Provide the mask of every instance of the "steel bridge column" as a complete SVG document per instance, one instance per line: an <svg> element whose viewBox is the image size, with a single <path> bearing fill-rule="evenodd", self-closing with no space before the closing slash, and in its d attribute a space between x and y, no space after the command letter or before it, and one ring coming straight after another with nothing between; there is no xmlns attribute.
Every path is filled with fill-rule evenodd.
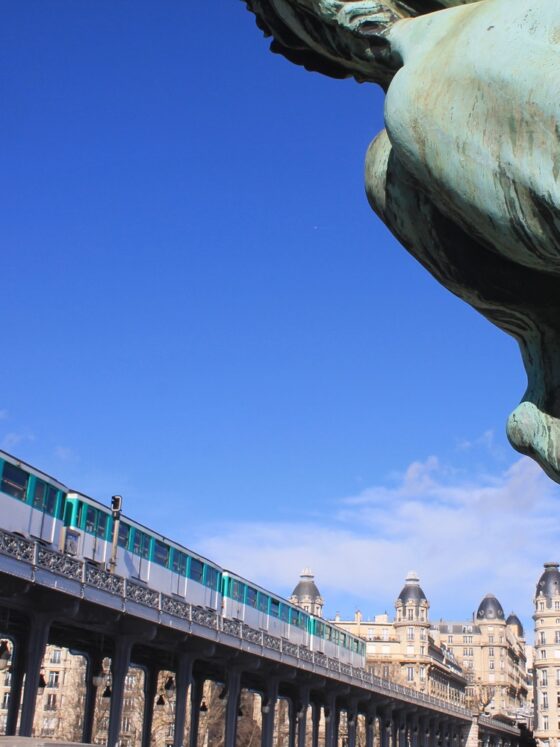
<svg viewBox="0 0 560 747"><path fill-rule="evenodd" d="M393 747L392 743L393 731L393 720L391 710L387 709L380 715L380 739L381 747Z"/></svg>
<svg viewBox="0 0 560 747"><path fill-rule="evenodd" d="M227 687L227 700L225 716L225 730L224 747L235 747L236 743L237 724L241 686L241 671L233 667L228 673L226 685Z"/></svg>
<svg viewBox="0 0 560 747"><path fill-rule="evenodd" d="M319 728L320 724L321 708L320 704L313 702L311 706L312 708L312 747L319 747Z"/></svg>
<svg viewBox="0 0 560 747"><path fill-rule="evenodd" d="M296 747L296 734L297 722L296 707L296 703L290 698L288 701L288 747Z"/></svg>
<svg viewBox="0 0 560 747"><path fill-rule="evenodd" d="M130 657L133 644L133 640L130 636L120 635L115 638L113 656L111 660L111 695L108 732L107 743L108 747L117 747L120 735L124 689L126 677L130 663Z"/></svg>
<svg viewBox="0 0 560 747"><path fill-rule="evenodd" d="M198 743L198 738L200 714L200 709L202 700L204 684L204 678L201 676L195 676L192 680L190 694L190 716L189 747L197 747Z"/></svg>
<svg viewBox="0 0 560 747"><path fill-rule="evenodd" d="M159 669L153 665L146 668L144 676L144 703L142 720L141 741L141 747L150 747L151 743L151 736L153 717L154 703L157 691Z"/></svg>
<svg viewBox="0 0 560 747"><path fill-rule="evenodd" d="M180 652L178 656L176 674L176 695L175 708L174 731L173 747L182 747L184 742L184 737L186 717L186 709L187 693L192 677L192 671L194 659L192 653Z"/></svg>
<svg viewBox="0 0 560 747"><path fill-rule="evenodd" d="M375 727L376 718L375 714L375 710L370 710L365 716L365 747L374 747ZM383 725L380 720L380 732L384 731L383 730ZM381 743L383 743L383 739L381 736Z"/></svg>
<svg viewBox="0 0 560 747"><path fill-rule="evenodd" d="M25 670L25 657L26 641L23 636L19 636L12 639L12 656L10 669L11 673L10 690L6 723L6 736L14 736L16 732L23 685L23 681Z"/></svg>
<svg viewBox="0 0 560 747"><path fill-rule="evenodd" d="M268 682L265 694L263 695L261 709L262 716L261 739L261 747L272 747L274 730L275 715L278 693L278 688L279 684L277 679L273 678Z"/></svg>
<svg viewBox="0 0 560 747"><path fill-rule="evenodd" d="M40 674L53 616L47 613L38 613L32 617L27 642L27 650L25 660L25 685L22 705L19 735L28 737L32 736L32 731Z"/></svg>
<svg viewBox="0 0 560 747"><path fill-rule="evenodd" d="M93 678L99 673L102 667L102 658L99 654L85 653L84 655L86 660L84 713L83 714L82 743L91 743L92 741L94 719L97 689L93 682Z"/></svg>
<svg viewBox="0 0 560 747"><path fill-rule="evenodd" d="M307 719L309 703L309 687L300 688L300 693L299 702L297 706L297 712L296 716L297 720L297 747L306 747L306 741Z"/></svg>
<svg viewBox="0 0 560 747"><path fill-rule="evenodd" d="M353 709L347 712L347 727L348 743L348 747L356 747L357 729L357 725L358 715L357 710Z"/></svg>
<svg viewBox="0 0 560 747"><path fill-rule="evenodd" d="M336 697L334 694L330 694L328 697L325 709L325 720L326 724L325 733L325 747L336 747L337 726Z"/></svg>

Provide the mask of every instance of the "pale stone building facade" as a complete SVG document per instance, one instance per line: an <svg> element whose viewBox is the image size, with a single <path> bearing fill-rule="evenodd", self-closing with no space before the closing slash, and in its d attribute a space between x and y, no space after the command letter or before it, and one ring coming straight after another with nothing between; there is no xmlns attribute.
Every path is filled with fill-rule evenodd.
<svg viewBox="0 0 560 747"><path fill-rule="evenodd" d="M465 703L466 678L452 652L437 643L432 633L429 618L429 603L421 587L416 573L411 572L406 576L405 584L395 603L395 616L392 621L387 614L377 615L371 620L364 620L360 612L355 613L354 620L342 620L338 615L334 622L346 630L365 639L366 645L367 666L374 674L455 703Z"/></svg>
<svg viewBox="0 0 560 747"><path fill-rule="evenodd" d="M440 646L450 649L461 665L467 679L467 702L474 710L501 716L514 721L527 720L527 708L529 685L526 657L526 647L523 628L519 618L513 613L506 618L501 604L493 594L487 594L481 601L474 620L457 622L441 621L433 627L433 633Z"/></svg>
<svg viewBox="0 0 560 747"><path fill-rule="evenodd" d="M560 572L558 563L545 563L543 572L537 584L536 593L534 600L535 612L533 618L535 623L534 668L534 698L535 720L534 734L540 747L557 747L560 741Z"/></svg>

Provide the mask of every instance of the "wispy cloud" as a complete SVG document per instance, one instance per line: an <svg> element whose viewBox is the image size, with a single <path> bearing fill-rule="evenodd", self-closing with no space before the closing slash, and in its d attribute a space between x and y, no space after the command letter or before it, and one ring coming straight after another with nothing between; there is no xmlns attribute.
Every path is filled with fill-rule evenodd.
<svg viewBox="0 0 560 747"><path fill-rule="evenodd" d="M74 453L70 448L59 445L55 447L54 452L55 457L60 460L66 462L72 461L76 459L76 455Z"/></svg>
<svg viewBox="0 0 560 747"><path fill-rule="evenodd" d="M20 432L13 431L5 434L0 440L0 444L3 449L10 450L25 442L31 442L35 440L34 434L26 431Z"/></svg>
<svg viewBox="0 0 560 747"><path fill-rule="evenodd" d="M543 562L560 556L559 488L549 481L532 461L523 457L501 472L468 477L432 456L423 462L414 462L388 485L373 486L357 494L339 499L330 515L279 524L258 521L229 524L202 537L198 544L205 553L238 572L280 591L296 581L302 567L308 565L315 569L320 589L348 614L352 613L351 605L359 603L369 615L391 607L408 569L417 569L436 616L469 616L487 590L495 592L506 608L515 607L518 614L529 619L535 584Z"/></svg>
<svg viewBox="0 0 560 747"><path fill-rule="evenodd" d="M0 421L5 420L8 418L8 414L9 414L7 409L0 409Z"/></svg>

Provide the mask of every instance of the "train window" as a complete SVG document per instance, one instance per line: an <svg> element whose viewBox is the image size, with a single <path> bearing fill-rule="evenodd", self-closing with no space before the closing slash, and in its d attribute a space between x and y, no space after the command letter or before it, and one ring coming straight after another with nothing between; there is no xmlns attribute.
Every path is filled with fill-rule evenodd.
<svg viewBox="0 0 560 747"><path fill-rule="evenodd" d="M204 566L200 560L191 557L190 562L190 570L189 575L191 579L198 582L202 582Z"/></svg>
<svg viewBox="0 0 560 747"><path fill-rule="evenodd" d="M289 622L290 618L290 608L284 604L283 603L280 607L280 618L285 622Z"/></svg>
<svg viewBox="0 0 560 747"><path fill-rule="evenodd" d="M257 595L258 597L257 591L253 588L247 585L246 592L246 605L247 605L253 608L257 608Z"/></svg>
<svg viewBox="0 0 560 747"><path fill-rule="evenodd" d="M56 510L58 492L55 488L51 486L47 486L46 495L44 505L45 512L54 517Z"/></svg>
<svg viewBox="0 0 560 747"><path fill-rule="evenodd" d="M218 587L218 581L219 575L218 570L210 566L206 565L205 568L205 574L204 581L205 585L212 589L216 590Z"/></svg>
<svg viewBox="0 0 560 747"><path fill-rule="evenodd" d="M231 595L233 599L242 602L244 601L244 597L245 585L241 582L232 578L231 583Z"/></svg>
<svg viewBox="0 0 560 747"><path fill-rule="evenodd" d="M46 489L46 484L40 480L37 479L35 483L35 487L33 499L33 506L42 510Z"/></svg>
<svg viewBox="0 0 560 747"><path fill-rule="evenodd" d="M279 601L272 598L271 597L270 606L270 615L275 617L279 617L280 606L280 602Z"/></svg>
<svg viewBox="0 0 560 747"><path fill-rule="evenodd" d="M64 513L64 525L69 527L72 521L73 503L67 502L65 506Z"/></svg>
<svg viewBox="0 0 560 747"><path fill-rule="evenodd" d="M172 567L174 572L184 576L186 575L187 560L187 556L183 553L176 549L173 549L173 556Z"/></svg>
<svg viewBox="0 0 560 747"><path fill-rule="evenodd" d="M259 591L258 596L258 608L261 612L268 613L269 597Z"/></svg>
<svg viewBox="0 0 560 747"><path fill-rule="evenodd" d="M162 541L156 540L154 548L154 558L155 562L163 566L167 567L169 558L169 552L170 548Z"/></svg>
<svg viewBox="0 0 560 747"><path fill-rule="evenodd" d="M23 470L5 461L4 463L1 486L2 491L25 502L29 475Z"/></svg>
<svg viewBox="0 0 560 747"><path fill-rule="evenodd" d="M127 524L121 521L119 524L118 539L118 546L127 549L128 545L131 527Z"/></svg>
<svg viewBox="0 0 560 747"><path fill-rule="evenodd" d="M149 558L150 537L143 532L135 528L134 537L133 548L133 552L143 558Z"/></svg>
<svg viewBox="0 0 560 747"><path fill-rule="evenodd" d="M87 532L94 533L96 524L96 511L92 506L87 506L86 510L85 529Z"/></svg>
<svg viewBox="0 0 560 747"><path fill-rule="evenodd" d="M340 640L340 644L344 647L346 647L347 642L346 635L347 634L341 633L339 634Z"/></svg>
<svg viewBox="0 0 560 747"><path fill-rule="evenodd" d="M100 538L105 539L108 520L108 515L98 511L98 519L96 531L96 535Z"/></svg>
<svg viewBox="0 0 560 747"><path fill-rule="evenodd" d="M318 637L323 638L325 635L325 625L319 621L315 620L315 635Z"/></svg>

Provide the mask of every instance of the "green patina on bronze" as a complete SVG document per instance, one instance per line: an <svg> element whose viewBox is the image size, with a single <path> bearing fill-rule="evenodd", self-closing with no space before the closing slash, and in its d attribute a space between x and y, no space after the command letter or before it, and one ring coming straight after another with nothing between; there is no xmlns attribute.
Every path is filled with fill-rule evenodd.
<svg viewBox="0 0 560 747"><path fill-rule="evenodd" d="M379 83L386 91L385 130L374 139L367 153L365 179L369 203L398 239L442 284L519 342L529 382L521 403L508 418L507 432L513 447L537 460L550 477L560 483L560 193L558 180L560 155L560 3L555 0L482 0L470 3L457 0L245 0L265 33L273 37L272 49L309 69L337 77L355 77L358 81Z"/></svg>

